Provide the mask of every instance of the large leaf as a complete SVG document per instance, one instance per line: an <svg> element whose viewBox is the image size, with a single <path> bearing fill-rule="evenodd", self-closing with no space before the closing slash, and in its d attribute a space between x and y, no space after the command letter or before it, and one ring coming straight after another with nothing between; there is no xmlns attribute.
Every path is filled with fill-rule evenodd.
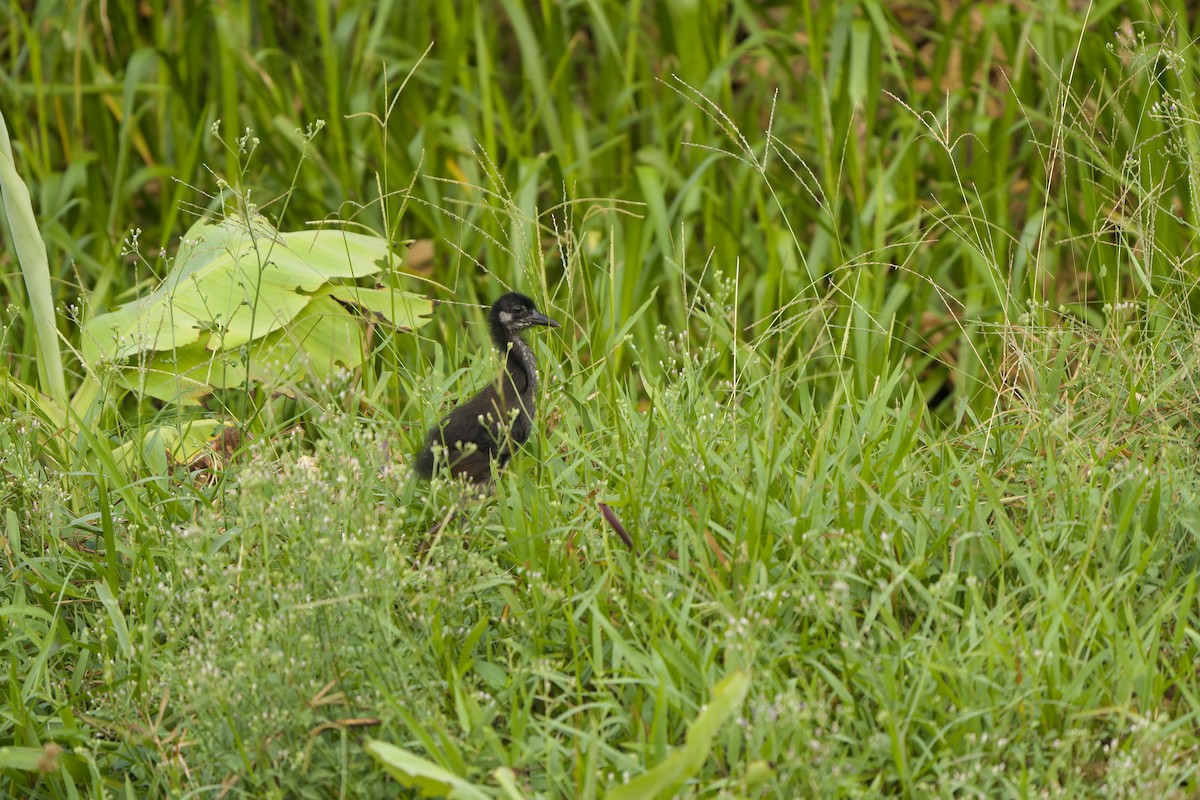
<svg viewBox="0 0 1200 800"><path fill-rule="evenodd" d="M687 780L699 772L708 758L714 737L718 729L740 709L750 686L750 673L738 670L734 672L713 687L710 701L695 719L687 731L685 746L670 753L658 765L627 783L610 789L605 796L606 800L650 800L654 798L670 796Z"/></svg>
<svg viewBox="0 0 1200 800"><path fill-rule="evenodd" d="M360 323L341 303L370 311L408 331L426 323L433 308L430 301L416 294L390 289L362 288L342 281L375 274L394 259L386 240L336 228L280 233L259 217L250 222L235 216L216 222L201 220L187 232L164 282L149 295L92 319L84 326L83 347L84 359L101 373L115 369L126 389L169 402L191 403L215 389L232 387L250 380L271 383L294 381L306 375L326 376L339 365L353 368L361 364L364 349Z"/></svg>
<svg viewBox="0 0 1200 800"><path fill-rule="evenodd" d="M120 361L145 351L175 350L203 338L208 350L232 349L284 327L312 300L310 295L333 279L362 277L377 273L391 258L386 240L338 229L279 233L258 218L251 225L236 215L215 223L201 219L186 233L169 273L154 293L109 313L97 316L85 326L85 354L91 362L100 357Z"/></svg>
<svg viewBox="0 0 1200 800"><path fill-rule="evenodd" d="M200 342L173 352L150 354L137 362L120 369L121 381L132 391L168 402L193 403L213 390L240 386L249 380L272 385L296 382L307 376L322 380L340 365L352 370L362 363L364 348L360 323L352 314L332 299L317 297L297 314L291 324L243 348L212 353Z"/></svg>
<svg viewBox="0 0 1200 800"><path fill-rule="evenodd" d="M325 290L330 296L342 302L364 308L378 315L401 329L412 330L424 324L431 308L430 301L421 295L387 288L370 289L346 285L334 285Z"/></svg>

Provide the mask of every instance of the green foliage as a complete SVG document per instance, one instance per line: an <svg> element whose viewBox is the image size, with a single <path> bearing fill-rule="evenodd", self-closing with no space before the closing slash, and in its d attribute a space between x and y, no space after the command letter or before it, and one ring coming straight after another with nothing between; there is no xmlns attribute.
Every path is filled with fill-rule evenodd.
<svg viewBox="0 0 1200 800"><path fill-rule="evenodd" d="M606 800L635 800L639 798L653 798L672 797L682 784L699 773L708 757L716 730L739 711L750 687L750 674L745 672L735 672L713 688L711 700L688 728L685 747L670 754L651 770L629 782L606 793Z"/></svg>
<svg viewBox="0 0 1200 800"><path fill-rule="evenodd" d="M88 321L82 332L82 353L91 370L103 376L113 364L124 387L167 402L193 401L216 389L241 385L251 378L272 386L300 380L309 375L322 380L338 367L359 368L366 349L360 323L337 301L361 307L409 331L427 323L432 303L418 295L397 290L360 288L344 281L373 276L392 261L387 241L337 228L281 233L259 218L247 221L235 215L215 224L201 219L188 231L167 275L156 289L144 297Z"/></svg>
<svg viewBox="0 0 1200 800"><path fill-rule="evenodd" d="M422 797L445 797L454 800L486 800L490 795L448 771L417 756L408 751L385 742L369 740L363 745L367 752L377 759L402 786L417 788Z"/></svg>
<svg viewBox="0 0 1200 800"><path fill-rule="evenodd" d="M67 398L56 322L54 316L49 268L43 241L38 230L27 187L17 171L4 118L0 114L0 193L3 197L3 227L18 257L37 334L38 351L39 385L60 403L65 405Z"/></svg>
<svg viewBox="0 0 1200 800"><path fill-rule="evenodd" d="M390 797L403 790L366 743L390 742L393 766L446 786L448 775L491 796L601 798L681 764L679 794L691 797L1187 797L1196 794L1200 707L1196 568L1200 560L1195 234L1200 224L1196 17L1187 3L935 3L315 3L297 6L13 3L0 12L0 104L48 257L49 275L30 296L15 234L5 238L0 271L0 664L0 795ZM483 500L409 480L405 459L444 404L495 377L477 309L504 287L522 288L565 327L534 342L543 375L537 434ZM360 324L359 312L387 314L401 285L379 260L416 276L443 304L415 336ZM690 733L722 678L754 675L729 723ZM39 395L49 330L60 330L73 409ZM199 444L232 416L250 444L193 462ZM298 279L276 283L282 302L242 305L272 262ZM310 284L303 236L335 241ZM270 227L224 221L231 197ZM635 542L631 553L597 508L604 502ZM225 281L202 289L181 278L207 271ZM378 266L383 289L348 280ZM285 394L254 389L254 378L284 381ZM241 244L268 243L266 259Z"/></svg>

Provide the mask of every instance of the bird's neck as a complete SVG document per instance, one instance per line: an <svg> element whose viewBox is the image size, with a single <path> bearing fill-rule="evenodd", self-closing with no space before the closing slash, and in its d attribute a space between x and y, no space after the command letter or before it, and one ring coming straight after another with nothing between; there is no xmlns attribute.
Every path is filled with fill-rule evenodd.
<svg viewBox="0 0 1200 800"><path fill-rule="evenodd" d="M523 390L531 395L536 392L538 377L535 358L532 348L520 335L514 332L503 337L498 337L496 343L506 362L506 371L510 379L519 391Z"/></svg>

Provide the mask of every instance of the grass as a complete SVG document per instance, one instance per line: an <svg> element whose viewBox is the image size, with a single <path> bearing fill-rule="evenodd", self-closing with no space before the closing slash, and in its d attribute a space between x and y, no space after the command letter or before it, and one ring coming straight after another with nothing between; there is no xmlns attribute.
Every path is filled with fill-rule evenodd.
<svg viewBox="0 0 1200 800"><path fill-rule="evenodd" d="M1184 3L1062 4L643 4L312 4L295 8L187 8L153 0L66 8L33 2L0 11L0 101L46 248L73 417L39 377L39 329L8 229L0 256L0 531L0 664L0 796L29 797L409 796L366 742L389 742L486 797L599 797L712 739L678 794L699 797L1193 797L1200 793L1197 383L1198 69L1195 16ZM183 416L173 407L104 392L81 399L80 323L154 287L191 222L247 199L286 230L336 215L414 245L401 285L446 300L419 335L378 331L365 367L289 388L221 391L204 412L239 423L245 445L200 470L150 454L130 473L113 450ZM526 290L564 329L531 337L543 371L538 432L484 500L411 480L405 464L428 422L495 373L478 309L504 287ZM713 689L746 670L749 692L737 707ZM628 550L597 505L609 506L633 539ZM429 528L459 511L423 557Z"/></svg>

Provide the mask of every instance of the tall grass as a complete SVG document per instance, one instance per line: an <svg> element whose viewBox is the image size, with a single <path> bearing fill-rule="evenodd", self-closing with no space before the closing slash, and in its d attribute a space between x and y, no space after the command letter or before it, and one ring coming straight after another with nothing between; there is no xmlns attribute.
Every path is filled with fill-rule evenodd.
<svg viewBox="0 0 1200 800"><path fill-rule="evenodd" d="M1183 2L1096 5L979 3L581 4L315 3L293 9L149 3L8 6L1 29L0 101L48 250L60 327L77 348L79 321L152 288L157 254L171 255L194 216L217 209L222 184L250 196L285 229L338 214L415 245L409 268L444 305L421 337L384 335L365 370L256 400L244 451L210 469L147 460L131 477L109 452L170 411L128 400L70 437L34 398L36 325L7 240L0 275L4 384L0 647L10 662L0 714L0 794L388 796L397 788L361 747L365 736L397 744L499 797L495 769L508 766L525 796L595 797L667 758L722 677L747 668L752 688L736 723L721 728L689 796L1194 796L1197 785L1197 494L1194 237L1198 218L1195 17ZM404 458L447 400L491 378L478 305L510 286L528 291L567 325L535 344L544 375L537 434L483 502L409 480ZM634 541L630 552L596 508L609 505ZM430 527L453 517L423 557ZM122 245L138 229L137 266ZM229 145L251 132L253 153Z"/></svg>

